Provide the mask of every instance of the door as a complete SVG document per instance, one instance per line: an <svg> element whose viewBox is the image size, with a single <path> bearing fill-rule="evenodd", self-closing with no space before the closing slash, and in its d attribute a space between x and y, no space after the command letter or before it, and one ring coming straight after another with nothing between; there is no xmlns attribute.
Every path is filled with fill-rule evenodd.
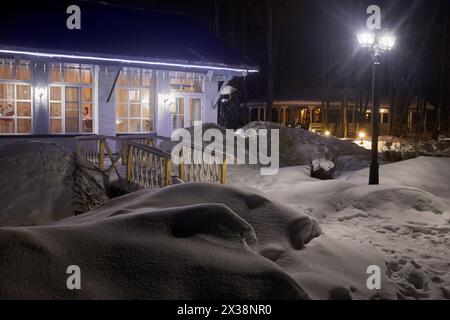
<svg viewBox="0 0 450 320"><path fill-rule="evenodd" d="M190 98L189 101L189 118L190 126L193 126L195 122L203 121L202 120L202 102L200 98Z"/></svg>
<svg viewBox="0 0 450 320"><path fill-rule="evenodd" d="M79 124L80 117L79 110L79 97L80 95L78 87L66 87L65 90L65 133L80 133Z"/></svg>
<svg viewBox="0 0 450 320"><path fill-rule="evenodd" d="M190 127L194 125L194 122L203 120L202 113L202 109L203 101L202 96L198 95L174 95L174 103L172 111L172 131L177 129Z"/></svg>

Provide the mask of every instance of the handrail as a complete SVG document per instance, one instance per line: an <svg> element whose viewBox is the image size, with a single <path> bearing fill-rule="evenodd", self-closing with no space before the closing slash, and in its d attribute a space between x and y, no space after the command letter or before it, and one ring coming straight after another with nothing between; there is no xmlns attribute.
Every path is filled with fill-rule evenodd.
<svg viewBox="0 0 450 320"><path fill-rule="evenodd" d="M98 135L88 136L77 137L77 154L82 158L98 166L98 168L104 171L114 170L120 180L125 181L127 188L133 185L143 188L158 188L170 185L172 182L172 169L173 163L170 154L154 146L136 142L143 137L153 139L159 139L167 141L172 141L164 137L159 137L154 135L150 137L145 135L131 136L129 138ZM226 154L222 153L213 156L222 156L222 161L217 162L207 161L209 163L204 163L204 161L195 161L194 157L200 154L202 158L196 160L203 160L203 152L206 145L198 146L194 144L186 144L180 153L182 162L178 166L178 177L185 182L198 182L226 184L227 169ZM120 148L114 152L108 140L120 143ZM105 168L105 156L108 157L111 163L109 168ZM191 156L190 161L186 161L186 156ZM187 150L184 158L183 156L183 150Z"/></svg>
<svg viewBox="0 0 450 320"><path fill-rule="evenodd" d="M128 184L135 184L141 187L154 189L170 185L172 176L172 162L169 154L155 148L132 142L127 142L127 173L126 175Z"/></svg>
<svg viewBox="0 0 450 320"><path fill-rule="evenodd" d="M225 185L227 182L227 154L222 152L217 152L212 156L217 157L222 157L221 161L214 161L217 159L207 159L205 164L205 158L204 149L208 145L204 144L200 146L193 143L189 144L185 144L180 152L180 156L181 162L178 166L178 172L180 179L186 182L219 183ZM185 157L189 156L189 161L186 161ZM195 157L201 157L200 159ZM194 152L199 151L201 152Z"/></svg>

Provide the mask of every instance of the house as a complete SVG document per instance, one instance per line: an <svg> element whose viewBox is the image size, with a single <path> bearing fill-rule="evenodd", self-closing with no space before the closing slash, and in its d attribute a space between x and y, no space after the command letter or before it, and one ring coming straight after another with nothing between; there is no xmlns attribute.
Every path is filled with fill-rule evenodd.
<svg viewBox="0 0 450 320"><path fill-rule="evenodd" d="M299 89L293 94L283 94L276 96L273 105L273 113L272 120L284 126L301 127L307 130L318 132L323 132L327 131L336 136L352 138L358 137L359 131L370 134L371 108L371 97L354 90L348 90L347 96L342 89L331 89L327 99L323 100L322 90L313 88ZM246 114L247 122L260 121L267 121L266 103L264 98L248 101L242 113ZM380 105L380 135L390 135L392 118L391 105L388 97L382 97ZM407 124L409 131L413 131L419 120L419 112L417 98L413 98L408 110ZM425 127L430 113L436 108L426 102L425 121Z"/></svg>
<svg viewBox="0 0 450 320"><path fill-rule="evenodd" d="M0 21L0 145L23 139L35 138L60 142L73 147L75 136L96 134L109 136L152 133L169 137L174 129L191 126L196 121L217 123L217 103L221 86L225 87L233 77L241 77L258 72L258 67L244 56L223 44L200 26L193 23L182 14L151 11L84 1L54 1L47 5L42 0L25 4L15 2L8 6L8 13ZM79 10L80 28L69 28L69 21L74 4Z"/></svg>

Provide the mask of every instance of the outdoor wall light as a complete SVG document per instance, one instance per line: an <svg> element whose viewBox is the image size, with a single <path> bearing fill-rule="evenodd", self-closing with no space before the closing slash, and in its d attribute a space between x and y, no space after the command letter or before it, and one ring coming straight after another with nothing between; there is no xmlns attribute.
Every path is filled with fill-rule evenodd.
<svg viewBox="0 0 450 320"><path fill-rule="evenodd" d="M158 95L159 97L160 104L163 104L166 110L171 113L174 114L176 113L176 106L174 100L174 99L171 94L167 93L163 93Z"/></svg>
<svg viewBox="0 0 450 320"><path fill-rule="evenodd" d="M35 94L38 99L42 102L42 99L46 96L47 92L47 88L45 87L39 86L35 88Z"/></svg>

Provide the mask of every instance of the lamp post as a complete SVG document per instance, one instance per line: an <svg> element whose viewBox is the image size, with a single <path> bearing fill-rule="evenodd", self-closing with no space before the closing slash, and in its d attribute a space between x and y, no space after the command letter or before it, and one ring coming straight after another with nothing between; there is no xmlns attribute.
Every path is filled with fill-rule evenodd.
<svg viewBox="0 0 450 320"><path fill-rule="evenodd" d="M379 185L378 145L379 127L380 89L380 73L379 71L381 63L381 58L384 53L391 50L395 46L396 39L394 36L384 31L378 30L375 32L362 33L358 35L358 40L361 47L369 50L372 55L373 60L372 69L372 95L371 123L372 145L372 152L369 179L369 185Z"/></svg>

